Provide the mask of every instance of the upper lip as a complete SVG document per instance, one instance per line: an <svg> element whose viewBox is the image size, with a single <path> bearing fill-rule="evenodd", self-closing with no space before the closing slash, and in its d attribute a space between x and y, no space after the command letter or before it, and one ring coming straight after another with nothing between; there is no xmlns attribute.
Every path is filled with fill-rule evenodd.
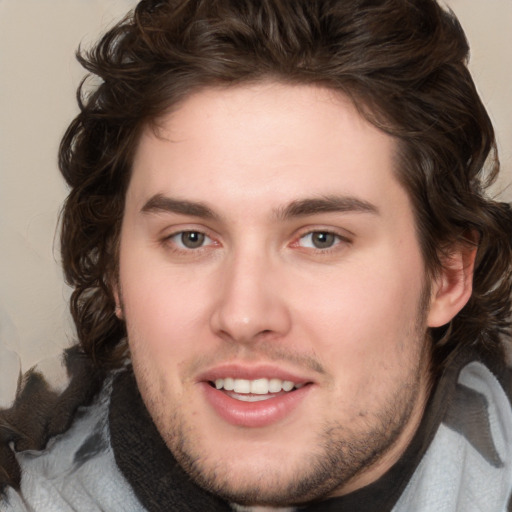
<svg viewBox="0 0 512 512"><path fill-rule="evenodd" d="M296 384L303 384L312 382L312 379L305 376L301 376L294 372L271 364L247 365L234 363L230 363L216 366L206 370L198 375L197 382L214 382L215 380L229 377L237 379L255 380L264 378L271 379L273 378L285 381L290 381Z"/></svg>

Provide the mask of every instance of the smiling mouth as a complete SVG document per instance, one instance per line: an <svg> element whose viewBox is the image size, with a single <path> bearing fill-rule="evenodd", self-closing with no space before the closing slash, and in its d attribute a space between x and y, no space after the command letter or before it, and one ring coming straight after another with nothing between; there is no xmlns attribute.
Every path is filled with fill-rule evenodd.
<svg viewBox="0 0 512 512"><path fill-rule="evenodd" d="M218 390L223 392L231 398L241 401L252 402L267 400L290 393L304 387L305 383L295 383L291 381L274 378L269 379L263 378L252 380L227 377L217 379L208 383Z"/></svg>

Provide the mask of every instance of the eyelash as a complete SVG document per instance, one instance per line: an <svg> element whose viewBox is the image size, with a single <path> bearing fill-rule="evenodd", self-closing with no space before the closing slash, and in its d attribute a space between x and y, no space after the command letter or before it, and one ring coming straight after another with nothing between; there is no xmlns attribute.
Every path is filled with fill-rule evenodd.
<svg viewBox="0 0 512 512"><path fill-rule="evenodd" d="M352 241L348 238L335 231L327 229L311 229L301 233L290 245L292 248L304 249L308 251L312 251L317 254L329 254L340 249L340 245L352 244ZM177 253L184 254L199 253L211 246L220 245L214 238L208 235L204 230L184 229L170 234L164 237L161 244ZM312 247L305 247L300 245L300 241L307 237L311 237L316 234L326 235L334 237L333 245L324 248ZM187 234L197 234L210 242L196 247L184 247L181 239L179 242L172 240L178 237L182 237Z"/></svg>
<svg viewBox="0 0 512 512"><path fill-rule="evenodd" d="M292 247L302 248L310 251L314 251L315 254L320 254L327 255L331 253L339 250L345 245L349 245L353 242L349 238L335 231L327 229L311 229L302 233L301 233L299 237L292 243ZM300 245L300 241L305 239L307 237L311 237L316 234L326 235L334 237L333 245L324 248L312 247L304 247Z"/></svg>
<svg viewBox="0 0 512 512"><path fill-rule="evenodd" d="M181 230L170 234L165 237L162 241L165 246L170 246L176 252L183 253L198 252L207 247L218 243L204 231L198 230L188 229L190 230ZM210 240L210 243L193 248L184 246L182 240L178 242L172 240L178 237L182 237L187 234L196 234L205 238L206 239Z"/></svg>

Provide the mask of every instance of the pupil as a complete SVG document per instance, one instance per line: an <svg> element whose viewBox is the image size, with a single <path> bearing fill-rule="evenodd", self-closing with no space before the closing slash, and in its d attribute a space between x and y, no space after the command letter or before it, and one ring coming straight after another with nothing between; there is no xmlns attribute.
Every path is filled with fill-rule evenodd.
<svg viewBox="0 0 512 512"><path fill-rule="evenodd" d="M181 234L181 238L183 245L188 248L198 248L203 244L205 236L204 234L197 232L186 232Z"/></svg>
<svg viewBox="0 0 512 512"><path fill-rule="evenodd" d="M313 243L317 248L327 248L332 246L334 242L334 235L330 233L324 232L318 232L314 233L312 237Z"/></svg>

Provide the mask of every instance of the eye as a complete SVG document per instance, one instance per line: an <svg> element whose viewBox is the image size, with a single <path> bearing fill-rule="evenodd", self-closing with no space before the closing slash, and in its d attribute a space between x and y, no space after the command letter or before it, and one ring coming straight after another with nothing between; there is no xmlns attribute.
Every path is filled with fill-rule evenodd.
<svg viewBox="0 0 512 512"><path fill-rule="evenodd" d="M209 245L213 243L212 239L203 233L198 231L183 231L174 234L167 239L175 244L179 249L190 249L188 250L198 249L206 245Z"/></svg>
<svg viewBox="0 0 512 512"><path fill-rule="evenodd" d="M339 235L326 231L314 231L304 235L299 239L298 244L302 247L317 249L328 249L334 246L339 243L343 239Z"/></svg>

